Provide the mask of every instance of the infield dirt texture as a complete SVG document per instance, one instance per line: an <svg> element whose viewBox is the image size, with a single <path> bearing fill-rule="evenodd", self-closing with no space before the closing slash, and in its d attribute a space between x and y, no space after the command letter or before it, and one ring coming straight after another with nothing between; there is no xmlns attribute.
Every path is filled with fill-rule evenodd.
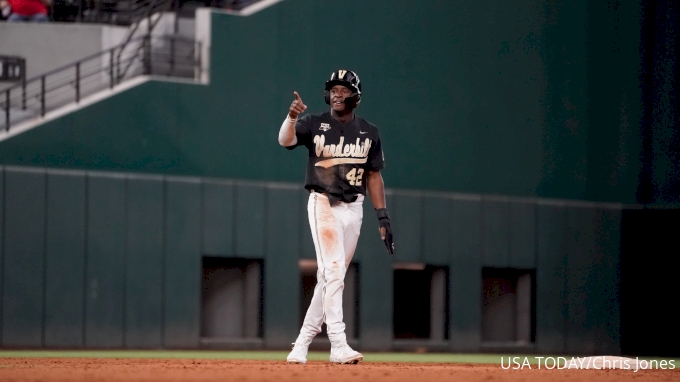
<svg viewBox="0 0 680 382"><path fill-rule="evenodd" d="M287 365L284 360L191 359L177 358L84 358L68 356L64 358L55 357L13 356L3 357L0 353L0 381L218 381L323 382L342 381L414 381L418 382L433 381L644 381L680 381L680 369L668 370L643 370L636 372L629 370L551 370L534 368L517 370L503 370L499 364L402 362L365 362L358 365L334 365L326 361L313 360L304 365Z"/></svg>

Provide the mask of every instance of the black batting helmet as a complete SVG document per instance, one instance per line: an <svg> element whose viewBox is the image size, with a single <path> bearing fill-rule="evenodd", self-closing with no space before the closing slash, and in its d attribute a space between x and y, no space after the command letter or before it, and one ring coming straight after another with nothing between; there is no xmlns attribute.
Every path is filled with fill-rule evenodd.
<svg viewBox="0 0 680 382"><path fill-rule="evenodd" d="M330 94L329 90L336 85L341 85L348 88L352 91L351 96L345 99L345 104L351 107L355 107L359 105L361 98L361 83L359 77L354 71L348 70L338 70L332 73L330 80L326 81L324 95L325 102L330 105Z"/></svg>

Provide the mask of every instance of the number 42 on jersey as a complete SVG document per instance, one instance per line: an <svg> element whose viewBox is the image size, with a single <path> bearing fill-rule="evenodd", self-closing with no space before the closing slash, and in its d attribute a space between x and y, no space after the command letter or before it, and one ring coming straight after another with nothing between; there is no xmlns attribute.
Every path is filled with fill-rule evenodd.
<svg viewBox="0 0 680 382"><path fill-rule="evenodd" d="M346 179L349 181L350 185L357 186L361 186L362 182L362 177L365 169L359 168L360 169L354 168L346 174Z"/></svg>

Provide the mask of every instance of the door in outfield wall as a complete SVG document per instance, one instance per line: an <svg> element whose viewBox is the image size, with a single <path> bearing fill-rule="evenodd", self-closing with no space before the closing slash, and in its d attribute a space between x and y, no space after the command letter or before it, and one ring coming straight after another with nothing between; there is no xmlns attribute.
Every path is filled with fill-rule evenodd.
<svg viewBox="0 0 680 382"><path fill-rule="evenodd" d="M448 339L448 268L428 265L421 263L398 262L393 264L394 277L393 326L393 339L416 339L436 341L443 341Z"/></svg>
<svg viewBox="0 0 680 382"><path fill-rule="evenodd" d="M258 339L262 337L262 260L215 257L203 257L203 270L201 316L201 340L203 344L225 342L235 339Z"/></svg>
<svg viewBox="0 0 680 382"><path fill-rule="evenodd" d="M526 345L532 343L535 337L535 307L534 290L535 270L504 268L484 268L482 270L483 285L482 322L482 340L484 344L501 346Z"/></svg>
<svg viewBox="0 0 680 382"><path fill-rule="evenodd" d="M680 269L680 259L678 247L678 232L680 232L680 209L639 209L635 210L624 210L622 215L621 242L620 290L621 312L621 354L633 354L643 356L680 357L680 333L677 329L678 320L673 301L677 301L678 273Z"/></svg>

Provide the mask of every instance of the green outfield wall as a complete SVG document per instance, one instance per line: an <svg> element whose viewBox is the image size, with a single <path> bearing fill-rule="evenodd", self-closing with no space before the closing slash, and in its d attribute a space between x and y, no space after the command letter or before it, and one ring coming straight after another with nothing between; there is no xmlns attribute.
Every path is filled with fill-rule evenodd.
<svg viewBox="0 0 680 382"><path fill-rule="evenodd" d="M0 168L0 230L1 346L7 348L194 348L201 346L201 256L259 259L263 262L262 336L251 340L249 347L286 349L299 331L300 258L315 259L305 208L308 195L295 184L255 182L225 179L82 171L8 166ZM622 205L445 193L411 192L388 189L387 201L392 213L398 249L395 257L388 256L376 232L377 223L371 203L366 201L364 223L355 258L359 268L358 345L363 350L390 350L396 345L392 333L393 262L415 262L448 267L449 333L444 349L454 351L484 351L481 335L482 267L535 269L536 285L535 342L524 350L557 353L592 354L615 354L619 352L618 249ZM419 346L428 346L428 340L420 340Z"/></svg>
<svg viewBox="0 0 680 382"><path fill-rule="evenodd" d="M210 84L206 86L157 82L150 82L0 143L0 163L99 170L130 171L257 180L302 182L305 153L280 150L275 137L296 89L314 113L327 108L322 99L323 82L336 68L352 68L362 77L364 96L359 112L380 127L386 155L385 179L389 187L416 190L434 190L634 203L639 171L640 140L638 133L640 110L639 69L640 7L636 2L611 3L594 1L433 1L415 5L407 1L349 1L339 4L309 0L288 0L246 18L214 13L211 19Z"/></svg>

